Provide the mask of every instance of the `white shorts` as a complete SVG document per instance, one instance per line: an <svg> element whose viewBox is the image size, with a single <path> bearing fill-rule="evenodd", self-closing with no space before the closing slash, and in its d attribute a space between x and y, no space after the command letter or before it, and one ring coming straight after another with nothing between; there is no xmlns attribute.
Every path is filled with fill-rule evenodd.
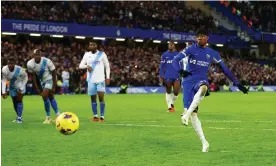
<svg viewBox="0 0 276 166"><path fill-rule="evenodd" d="M88 95L93 96L91 95L96 95L98 91L99 92L104 92L105 94L105 82L103 81L104 82L96 83L89 83L88 81L88 92L87 90L88 94Z"/></svg>
<svg viewBox="0 0 276 166"><path fill-rule="evenodd" d="M46 81L41 84L43 90L44 89L50 89L51 90L53 86L53 84L52 80L48 80Z"/></svg>

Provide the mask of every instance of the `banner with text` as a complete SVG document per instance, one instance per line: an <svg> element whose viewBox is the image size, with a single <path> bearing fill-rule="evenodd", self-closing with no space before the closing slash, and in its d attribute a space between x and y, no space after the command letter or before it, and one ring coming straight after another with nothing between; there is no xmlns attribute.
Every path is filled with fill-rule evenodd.
<svg viewBox="0 0 276 166"><path fill-rule="evenodd" d="M64 23L48 22L30 21L22 20L2 19L1 24L2 32L11 32L32 33L51 34L68 35L79 36L103 37L124 38L133 38L131 37L145 39L167 40L171 40L183 42L193 42L196 38L195 34L189 33L161 31L155 30L146 30L130 28L120 28L113 26L91 26L82 24L70 23L72 24ZM209 44L224 44L228 42L228 36L213 35L211 33L209 36Z"/></svg>

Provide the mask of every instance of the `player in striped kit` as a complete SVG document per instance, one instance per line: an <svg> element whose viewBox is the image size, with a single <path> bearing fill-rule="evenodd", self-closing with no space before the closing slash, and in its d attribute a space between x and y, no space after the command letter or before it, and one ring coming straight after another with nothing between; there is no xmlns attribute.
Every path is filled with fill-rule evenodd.
<svg viewBox="0 0 276 166"><path fill-rule="evenodd" d="M56 100L55 100L54 96L56 85L56 72L55 67L52 61L49 59L41 56L42 52L38 49L35 49L33 53L34 57L34 58L28 61L27 66L29 72L32 73L33 82L35 87L37 91L42 97L44 101L44 106L46 113L46 118L44 122L42 123L47 124L51 124L52 121L50 115L50 104L55 111L56 117L59 115L59 111Z"/></svg>
<svg viewBox="0 0 276 166"><path fill-rule="evenodd" d="M2 95L3 99L6 99L8 95L8 93L6 91L6 83L7 79L9 82L10 80L9 93L12 98L14 109L17 115L17 119L12 122L22 123L23 103L23 97L25 92L26 84L28 80L28 78L27 74L24 70L24 69L19 66L15 65L15 61L13 58L9 58L8 63L8 65L4 66L2 69Z"/></svg>
<svg viewBox="0 0 276 166"><path fill-rule="evenodd" d="M91 96L91 101L92 109L94 116L92 119L93 122L104 122L105 103L104 99L105 89L105 85L109 85L110 81L110 69L109 62L105 53L101 51L97 50L97 44L94 42L90 42L89 45L89 52L85 53L79 66L80 69L87 69L87 75L88 91L88 95ZM100 119L98 118L97 105L97 95L98 95L100 103L100 115L101 113Z"/></svg>

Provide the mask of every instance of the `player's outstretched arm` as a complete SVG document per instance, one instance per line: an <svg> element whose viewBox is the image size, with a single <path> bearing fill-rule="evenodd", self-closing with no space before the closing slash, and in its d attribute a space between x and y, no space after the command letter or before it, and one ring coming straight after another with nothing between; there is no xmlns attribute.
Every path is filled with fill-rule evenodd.
<svg viewBox="0 0 276 166"><path fill-rule="evenodd" d="M242 85L242 84L237 81L234 76L225 64L221 61L219 63L220 68L222 69L224 74L232 81L234 85L238 87L240 91L241 91L245 94L249 93L248 92L248 89Z"/></svg>

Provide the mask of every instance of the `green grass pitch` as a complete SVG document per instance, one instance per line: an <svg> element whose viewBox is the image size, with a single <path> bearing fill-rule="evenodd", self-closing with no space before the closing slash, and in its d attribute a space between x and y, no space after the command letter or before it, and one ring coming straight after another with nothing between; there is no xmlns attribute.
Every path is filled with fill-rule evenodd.
<svg viewBox="0 0 276 166"><path fill-rule="evenodd" d="M89 121L92 116L89 96L83 95L72 95L56 96L57 101L61 112L69 111L76 113L80 120L80 128L75 135L67 136L62 135L56 130L54 125L44 125L45 114L42 99L38 96L24 96L24 124L11 123L15 116L10 97L6 100L2 100L2 166L69 166L73 165L84 166L162 166L217 165L221 166L228 165L276 165L276 93L251 93L247 96L240 93L212 93L210 97L205 98L201 103L199 113L205 135L210 144L209 153L201 153L201 143L191 125L187 127L182 126L180 122L180 115L183 109L181 96L176 100L176 113L166 113L165 94L113 95L106 95L106 123L93 123ZM52 109L51 113L54 118L54 113Z"/></svg>

